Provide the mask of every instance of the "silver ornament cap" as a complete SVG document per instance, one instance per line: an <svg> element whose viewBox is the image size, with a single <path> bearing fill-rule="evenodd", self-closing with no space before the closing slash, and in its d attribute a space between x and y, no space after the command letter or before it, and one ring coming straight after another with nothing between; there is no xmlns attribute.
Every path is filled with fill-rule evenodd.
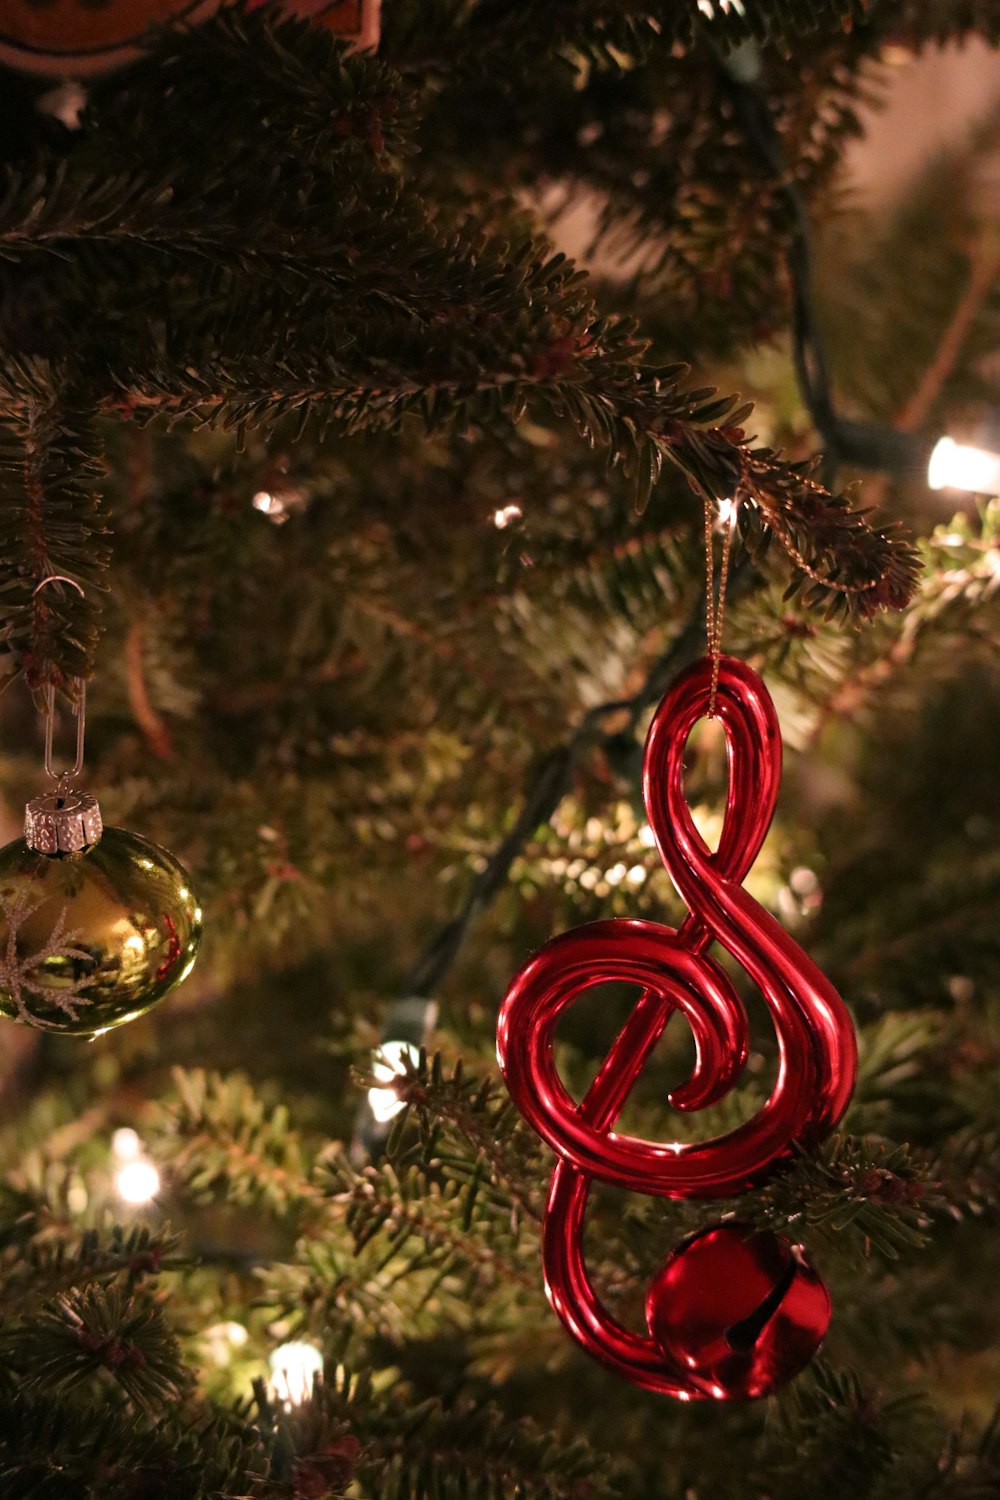
<svg viewBox="0 0 1000 1500"><path fill-rule="evenodd" d="M25 840L30 848L45 855L54 856L85 851L98 843L104 829L98 801L91 795L71 788L37 797L27 804L25 815Z"/></svg>

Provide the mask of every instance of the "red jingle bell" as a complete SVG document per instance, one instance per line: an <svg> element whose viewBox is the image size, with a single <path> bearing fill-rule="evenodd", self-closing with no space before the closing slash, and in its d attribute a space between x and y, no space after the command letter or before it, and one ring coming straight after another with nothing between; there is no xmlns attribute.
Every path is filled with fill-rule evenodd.
<svg viewBox="0 0 1000 1500"><path fill-rule="evenodd" d="M667 1358L710 1398L743 1399L766 1396L797 1374L817 1352L831 1320L831 1301L825 1285L799 1247L782 1237L737 1223L711 1227L687 1238L674 1249L647 1293L646 1312L650 1333Z"/></svg>

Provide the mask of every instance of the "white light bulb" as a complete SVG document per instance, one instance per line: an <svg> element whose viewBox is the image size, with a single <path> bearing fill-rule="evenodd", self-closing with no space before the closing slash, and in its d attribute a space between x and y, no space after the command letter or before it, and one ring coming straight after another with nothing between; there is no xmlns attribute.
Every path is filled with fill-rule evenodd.
<svg viewBox="0 0 1000 1500"><path fill-rule="evenodd" d="M281 525L288 521L293 512L301 511L306 504L307 496L305 491L290 485L285 485L274 491L260 490L252 496L252 506L276 525Z"/></svg>
<svg viewBox="0 0 1000 1500"><path fill-rule="evenodd" d="M387 1123L405 1108L405 1101L400 1099L393 1080L406 1075L407 1063L417 1065L419 1061L419 1048L406 1041L391 1040L381 1044L374 1056L371 1071L374 1077L390 1087L373 1087L368 1092L368 1104L376 1121L381 1124Z"/></svg>
<svg viewBox="0 0 1000 1500"><path fill-rule="evenodd" d="M124 1202L132 1206L140 1206L148 1203L154 1199L160 1188L160 1178L158 1170L151 1161L140 1158L125 1163L116 1171L115 1182L117 1192Z"/></svg>
<svg viewBox="0 0 1000 1500"><path fill-rule="evenodd" d="M83 1181L78 1178L72 1178L68 1184L66 1196L67 1206L70 1212L75 1215L81 1215L86 1211L89 1201L89 1195Z"/></svg>
<svg viewBox="0 0 1000 1500"><path fill-rule="evenodd" d="M1000 496L1000 455L991 451L957 443L949 437L943 437L936 445L929 460L927 482L931 489L956 489L978 494Z"/></svg>
<svg viewBox="0 0 1000 1500"><path fill-rule="evenodd" d="M227 1321L210 1326L205 1330L204 1337L207 1354L214 1365L222 1369L232 1363L234 1350L241 1348L248 1342L249 1334L244 1325L234 1321Z"/></svg>
<svg viewBox="0 0 1000 1500"><path fill-rule="evenodd" d="M732 498L723 498L718 501L718 517L719 525L723 527L735 524L738 511L738 502Z"/></svg>
<svg viewBox="0 0 1000 1500"><path fill-rule="evenodd" d="M142 1155L142 1143L136 1131L128 1126L114 1130L111 1143L112 1153L117 1162L124 1163L137 1160Z"/></svg>
<svg viewBox="0 0 1000 1500"><path fill-rule="evenodd" d="M522 508L515 504L510 504L496 510L493 514L493 523L497 529L505 529L522 516Z"/></svg>
<svg viewBox="0 0 1000 1500"><path fill-rule="evenodd" d="M301 1404L310 1398L315 1378L322 1376L324 1360L321 1351L313 1345L303 1341L293 1341L281 1345L270 1354L271 1388L276 1398L284 1403L287 1408Z"/></svg>

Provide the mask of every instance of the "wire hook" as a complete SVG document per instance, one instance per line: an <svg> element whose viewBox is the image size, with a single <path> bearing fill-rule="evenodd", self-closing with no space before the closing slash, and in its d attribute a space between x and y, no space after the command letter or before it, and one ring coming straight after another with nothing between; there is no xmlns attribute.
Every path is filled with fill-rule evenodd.
<svg viewBox="0 0 1000 1500"><path fill-rule="evenodd" d="M44 768L47 774L62 786L68 786L80 775L84 762L86 710L86 680L79 676L76 680L78 689L76 702L71 706L77 721L75 759L72 769L60 772L54 770L52 762L53 740L55 717L55 687L50 682L46 687ZM34 588L32 598L36 597L42 589L51 584L67 584L76 589L81 597L85 597L85 590L78 581L65 575L52 574L46 577Z"/></svg>

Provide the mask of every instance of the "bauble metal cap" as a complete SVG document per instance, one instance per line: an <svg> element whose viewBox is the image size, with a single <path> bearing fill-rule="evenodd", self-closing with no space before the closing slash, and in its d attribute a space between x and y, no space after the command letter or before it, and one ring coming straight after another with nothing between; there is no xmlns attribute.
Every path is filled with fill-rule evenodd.
<svg viewBox="0 0 1000 1500"><path fill-rule="evenodd" d="M27 804L25 815L25 840L30 848L42 854L53 856L84 851L97 844L104 829L98 802L92 795L73 789L41 795Z"/></svg>

